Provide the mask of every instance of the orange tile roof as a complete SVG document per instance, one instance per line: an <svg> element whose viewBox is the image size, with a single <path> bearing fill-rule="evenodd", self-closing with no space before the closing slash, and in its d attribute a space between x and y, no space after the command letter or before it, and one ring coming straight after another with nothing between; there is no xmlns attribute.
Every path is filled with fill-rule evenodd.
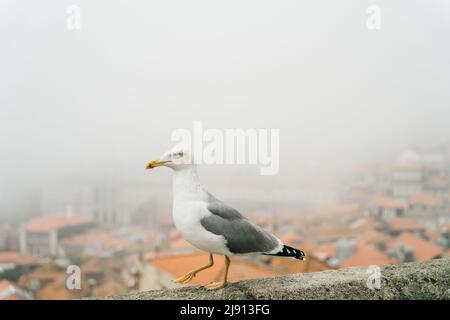
<svg viewBox="0 0 450 320"><path fill-rule="evenodd" d="M114 295L122 294L126 293L126 288L123 284L116 280L112 279L105 279L106 280L102 281L102 284L97 287L95 291L95 295L100 297L104 297Z"/></svg>
<svg viewBox="0 0 450 320"><path fill-rule="evenodd" d="M25 287L29 285L30 281L36 280L39 281L55 281L55 280L64 278L68 275L55 265L50 263L41 266L29 273L21 276L18 282L21 286Z"/></svg>
<svg viewBox="0 0 450 320"><path fill-rule="evenodd" d="M443 253L444 249L428 241L423 239L416 235L409 233L403 233L397 237L387 244L387 248L388 247L392 249L399 245L411 247L414 253L414 257L416 261L430 260L438 256Z"/></svg>
<svg viewBox="0 0 450 320"><path fill-rule="evenodd" d="M355 266L365 266L376 265L380 266L388 264L392 264L396 261L387 254L380 250L361 241L357 243L356 250L354 255L348 259L340 263L339 268L345 268Z"/></svg>
<svg viewBox="0 0 450 320"><path fill-rule="evenodd" d="M420 192L422 193L418 193L411 196L409 202L413 205L418 205L437 206L439 203L439 199L431 194L424 192Z"/></svg>
<svg viewBox="0 0 450 320"><path fill-rule="evenodd" d="M81 270L86 273L95 272L100 272L105 273L110 270L120 270L124 267L125 263L122 259L116 258L105 258L93 257L89 259L81 266Z"/></svg>
<svg viewBox="0 0 450 320"><path fill-rule="evenodd" d="M79 291L77 290L70 290L70 291L65 287L62 285L62 281L61 280L57 280L48 284L36 292L36 298L40 300L69 300L73 298L72 292Z"/></svg>
<svg viewBox="0 0 450 320"><path fill-rule="evenodd" d="M23 276L20 281L29 286L31 280L40 280L42 287L36 293L36 299L55 300L64 300L85 297L89 296L90 288L87 277L92 272L102 272L103 277L100 283L98 283L96 290L96 295L101 296L119 293L124 293L124 287L121 283L120 278L120 271L116 272L117 264L121 265L122 261L118 259L108 259L92 258L81 266L81 290L69 290L66 286L67 273L64 271L54 271L57 267L49 264L42 267L36 272Z"/></svg>
<svg viewBox="0 0 450 320"><path fill-rule="evenodd" d="M358 236L358 240L360 240L367 243L380 244L384 244L390 241L391 239L392 238L382 233L375 230L366 230L368 231L363 232Z"/></svg>
<svg viewBox="0 0 450 320"><path fill-rule="evenodd" d="M69 290L66 285L67 274L64 273L47 283L44 283L43 285L35 294L36 299L43 300L65 300L76 299L89 296L89 286L83 276L81 280L81 288L76 290Z"/></svg>
<svg viewBox="0 0 450 320"><path fill-rule="evenodd" d="M62 240L61 243L63 245L77 245L90 246L94 245L100 249L106 250L109 249L120 250L125 249L133 245L133 241L129 239L114 235L114 234L109 231L100 229L93 229L88 232L81 234Z"/></svg>
<svg viewBox="0 0 450 320"><path fill-rule="evenodd" d="M389 230L397 232L417 231L421 231L425 228L421 226L412 220L407 218L399 217L386 217L382 219L385 221L385 222Z"/></svg>
<svg viewBox="0 0 450 320"><path fill-rule="evenodd" d="M65 278L67 274L63 272L50 272L46 273L44 273L38 272L23 276L22 275L23 279L32 280L42 281L46 282L50 282L58 280ZM24 284L26 283L24 280Z"/></svg>
<svg viewBox="0 0 450 320"><path fill-rule="evenodd" d="M373 204L377 207L387 208L394 209L404 209L405 205L402 203L389 196L385 196L377 195L378 196L374 196L372 200Z"/></svg>
<svg viewBox="0 0 450 320"><path fill-rule="evenodd" d="M203 252L199 253L195 253L183 255L169 255L157 256L148 261L152 264L152 265L170 274L175 278L180 277L192 270L207 264L208 260L208 254ZM266 267L235 258L232 261L230 266L228 279L232 282L247 279L277 276L281 274ZM222 278L224 270L224 257L220 256L214 255L214 266L199 273L189 284L206 284L213 281L218 281Z"/></svg>
<svg viewBox="0 0 450 320"><path fill-rule="evenodd" d="M48 232L52 230L57 230L65 227L85 224L93 222L93 220L91 217L83 216L71 216L69 217L52 214L48 214L34 218L28 221L24 226L26 231L31 232Z"/></svg>
<svg viewBox="0 0 450 320"><path fill-rule="evenodd" d="M37 257L26 254L23 254L19 252L13 251L0 251L0 264L6 264L25 265L37 263Z"/></svg>

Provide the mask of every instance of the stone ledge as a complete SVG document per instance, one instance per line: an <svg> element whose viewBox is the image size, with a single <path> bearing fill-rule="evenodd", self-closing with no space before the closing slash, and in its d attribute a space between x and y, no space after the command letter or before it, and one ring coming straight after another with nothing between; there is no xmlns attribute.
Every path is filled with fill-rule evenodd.
<svg viewBox="0 0 450 320"><path fill-rule="evenodd" d="M380 289L368 289L367 282L370 275L367 268L352 268L311 273L287 275L278 277L257 279L242 281L230 284L224 289L216 291L208 291L200 286L189 286L181 288L166 290L156 290L108 297L103 299L124 300L146 300L187 299L191 300L220 299L226 300L231 299L325 299L450 299L450 257L428 261L385 266L380 268L381 278Z"/></svg>

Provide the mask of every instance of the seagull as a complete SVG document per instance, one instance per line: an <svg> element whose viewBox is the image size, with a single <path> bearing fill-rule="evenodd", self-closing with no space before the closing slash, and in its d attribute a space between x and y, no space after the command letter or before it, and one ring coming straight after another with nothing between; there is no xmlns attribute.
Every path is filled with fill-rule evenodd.
<svg viewBox="0 0 450 320"><path fill-rule="evenodd" d="M219 200L209 193L199 179L192 153L188 149L176 146L156 160L151 161L146 165L146 169L151 169L162 166L173 169L173 219L176 228L184 239L198 249L209 253L209 262L205 265L191 271L185 275L175 280L176 283L184 284L190 281L200 272L213 266L213 254L223 255L225 259L225 268L222 281L210 283L204 287L209 290L215 290L223 288L227 285L228 271L231 263L230 258L236 255L258 254L275 256L290 257L300 260L305 260L305 252L286 245L274 235L244 217L240 212Z"/></svg>

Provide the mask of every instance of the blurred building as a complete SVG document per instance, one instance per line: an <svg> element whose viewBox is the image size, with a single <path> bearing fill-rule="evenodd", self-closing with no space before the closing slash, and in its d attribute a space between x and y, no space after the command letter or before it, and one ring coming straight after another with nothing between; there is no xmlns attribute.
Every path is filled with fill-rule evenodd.
<svg viewBox="0 0 450 320"><path fill-rule="evenodd" d="M422 235L425 230L424 226L410 219L402 217L386 217L380 220L382 225L380 230L386 234L392 236L396 236L400 234L408 232L409 233L419 234Z"/></svg>
<svg viewBox="0 0 450 320"><path fill-rule="evenodd" d="M15 229L10 226L6 224L0 224L0 251L14 250L18 249L19 243L19 234Z"/></svg>
<svg viewBox="0 0 450 320"><path fill-rule="evenodd" d="M88 216L94 218L99 225L112 227L129 225L134 220L138 220L145 216L150 216L150 212L155 209L153 204L154 200L150 195L149 189L135 185L129 186L127 185L118 187L112 183L104 186L94 185L64 185L46 186L42 192L42 212L51 212L63 215L68 214Z"/></svg>
<svg viewBox="0 0 450 320"><path fill-rule="evenodd" d="M121 234L116 230L108 230L100 228L93 228L86 232L68 237L67 237L60 242L60 246L63 248L65 254L70 256L89 257L100 257L104 258L109 257L123 257L135 251L139 251L139 244L145 240L137 239L133 239L127 234Z"/></svg>
<svg viewBox="0 0 450 320"><path fill-rule="evenodd" d="M388 252L399 261L403 262L416 261L421 261L433 259L441 257L445 250L444 248L436 245L428 241L417 235L409 233L403 233L394 239L390 241L387 245Z"/></svg>
<svg viewBox="0 0 450 320"><path fill-rule="evenodd" d="M392 174L392 178L391 183L392 193L395 198L403 199L407 199L412 195L418 193L422 191L423 175L422 167L417 163L404 163L396 164L393 169Z"/></svg>
<svg viewBox="0 0 450 320"><path fill-rule="evenodd" d="M60 243L62 239L82 233L93 227L95 224L92 218L84 216L62 216L51 214L32 219L27 222L21 227L20 236L20 251L23 253L28 253L39 256L61 256Z"/></svg>
<svg viewBox="0 0 450 320"><path fill-rule="evenodd" d="M397 200L391 196L381 195L375 195L369 203L369 214L375 217L394 217L403 216L405 212L405 204L401 201Z"/></svg>
<svg viewBox="0 0 450 320"><path fill-rule="evenodd" d="M0 251L0 274L7 272L5 271L13 270L17 268L23 269L20 272L25 272L29 270L38 264L38 260L37 257L13 251Z"/></svg>

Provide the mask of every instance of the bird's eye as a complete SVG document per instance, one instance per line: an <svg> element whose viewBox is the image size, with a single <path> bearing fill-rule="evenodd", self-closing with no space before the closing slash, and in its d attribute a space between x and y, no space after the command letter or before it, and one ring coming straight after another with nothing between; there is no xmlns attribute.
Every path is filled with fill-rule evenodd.
<svg viewBox="0 0 450 320"><path fill-rule="evenodd" d="M181 151L176 153L175 152L175 157L178 158L183 157L183 152Z"/></svg>

